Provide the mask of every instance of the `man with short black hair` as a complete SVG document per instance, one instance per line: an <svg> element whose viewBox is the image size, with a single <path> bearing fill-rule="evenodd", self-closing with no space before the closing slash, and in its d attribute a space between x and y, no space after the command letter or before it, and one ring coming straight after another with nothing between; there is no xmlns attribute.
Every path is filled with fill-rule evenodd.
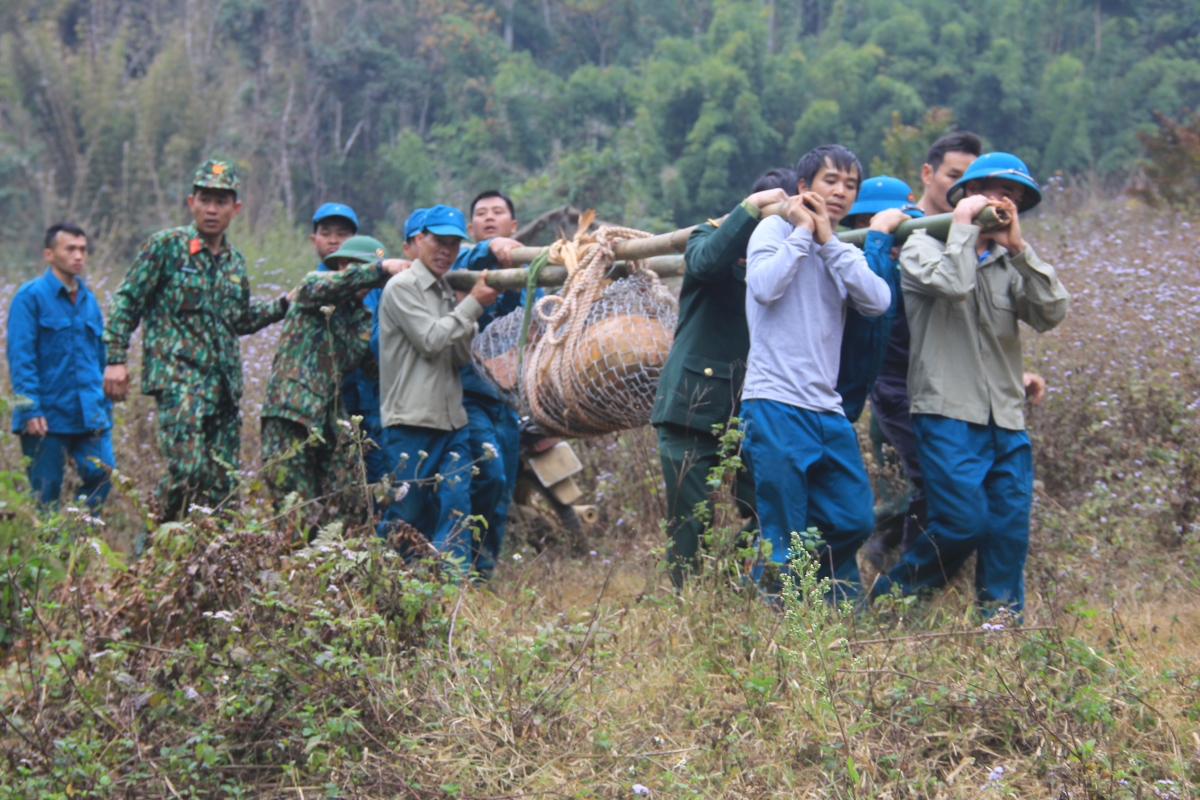
<svg viewBox="0 0 1200 800"><path fill-rule="evenodd" d="M779 592L781 574L789 568L792 532L802 533L811 527L819 530L823 542L815 551L820 577L832 579L834 596L840 599L857 597L860 582L855 553L871 532L873 496L853 427L846 418L837 389L846 308L852 307L868 318L886 313L892 300L888 284L871 270L861 250L838 239L834 229L854 204L862 177L862 165L853 153L840 145L824 145L804 155L796 166L799 194L787 200L782 216L766 217L754 231L748 246L746 312L751 342L742 401L748 459L753 473L762 540L769 546L769 563L755 576L770 595Z"/></svg>
<svg viewBox="0 0 1200 800"><path fill-rule="evenodd" d="M113 297L108 323L104 331L108 365L104 374L104 392L116 402L127 397L129 380L125 364L132 332L144 321L142 391L155 397L158 410L159 446L168 466L158 492L159 511L164 520L178 520L194 504L215 508L233 491L228 467L236 468L240 459L240 402L243 386L240 338L283 318L289 305L286 294L270 301L253 301L243 255L227 240L226 231L241 209L238 175L230 162L210 158L197 171L187 200L193 223L154 234L144 245Z"/></svg>
<svg viewBox="0 0 1200 800"><path fill-rule="evenodd" d="M897 300L890 340L881 369L870 394L872 413L888 443L895 451L914 489L909 501L900 533L901 539L897 542L891 525L881 527L863 548L864 556L878 571L887 565L888 552L898 544L904 553L928 525L925 495L910 414L907 385L910 333L902 294ZM926 216L948 213L952 210L946 199L946 192L966 171L983 150L978 136L968 131L957 131L938 138L928 149L920 174L925 191L915 207Z"/></svg>
<svg viewBox="0 0 1200 800"><path fill-rule="evenodd" d="M519 421L517 415L475 371L471 363L460 367L463 391L463 404L469 419L469 435L472 457L478 470L471 480L471 514L484 518L472 556L475 569L485 579L491 575L503 544L508 510L511 504L519 467ZM467 231L477 244L461 250L453 269L481 270L512 266L509 253L521 243L512 238L518 228L512 200L498 190L486 190L471 201ZM486 307L476 323L481 332L492 322L521 306L525 290L508 290L499 294L497 300Z"/></svg>
<svg viewBox="0 0 1200 800"><path fill-rule="evenodd" d="M317 209L312 218L313 230L309 240L317 253L318 271L324 264L326 258L338 250L343 243L358 232L358 222L357 215L351 207L342 203L328 202L323 204Z"/></svg>
<svg viewBox="0 0 1200 800"><path fill-rule="evenodd" d="M656 432L665 485L667 526L671 538L667 558L673 584L681 586L689 572L697 568L705 525L696 507L711 507L712 488L708 485L709 472L720 464L721 439L714 429L725 426L739 411L738 397L742 387L750 341L746 323L746 248L766 206L785 201L798 182L791 170L774 168L757 178L748 195L721 220L699 224L688 237L674 341L660 377L651 416ZM735 475L734 498L740 516L750 518L754 511L754 485L748 469L739 469Z"/></svg>
<svg viewBox="0 0 1200 800"><path fill-rule="evenodd" d="M101 337L104 324L100 305L82 278L89 249L87 234L76 224L65 222L52 225L46 232L43 256L48 268L41 277L23 284L14 295L8 318L7 352L13 393L24 401L13 410L13 432L19 434L24 456L29 459L28 475L36 500L47 506L59 502L66 455L72 457L81 480L80 495L93 510L102 506L109 491L108 471L114 466L111 432L112 421L111 404L103 395L104 345Z"/></svg>

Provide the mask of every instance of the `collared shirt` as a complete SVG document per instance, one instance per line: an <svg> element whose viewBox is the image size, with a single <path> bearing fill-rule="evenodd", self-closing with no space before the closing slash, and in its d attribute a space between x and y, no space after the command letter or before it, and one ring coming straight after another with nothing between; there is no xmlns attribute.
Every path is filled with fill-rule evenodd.
<svg viewBox="0 0 1200 800"><path fill-rule="evenodd" d="M378 310L382 422L384 426L404 425L446 430L460 429L467 424L468 418L462 402L462 387L458 368L470 361L470 343L477 330L477 321L484 311L482 305L471 295L456 305L453 291L417 259L409 269L391 278L385 287Z"/></svg>
<svg viewBox="0 0 1200 800"><path fill-rule="evenodd" d="M104 325L102 313L96 298L81 279L77 279L77 295L73 303L67 288L48 267L43 276L23 284L14 295L8 318L7 353L13 392L31 403L14 409L12 424L14 432L21 432L28 420L45 416L49 432L57 434L74 434L107 429L112 425L111 404L102 391L105 351L101 337Z"/></svg>
<svg viewBox="0 0 1200 800"><path fill-rule="evenodd" d="M1024 430L1023 356L1017 321L1022 320L1041 333L1054 327L1066 316L1070 296L1057 278L1054 268L1041 260L1030 245L1014 257L997 245L981 260L974 251L981 229L973 225L953 224L945 244L919 231L908 238L901 252L902 284L911 338L908 384L912 414L934 414L985 426L991 417L1001 429Z"/></svg>
<svg viewBox="0 0 1200 800"><path fill-rule="evenodd" d="M847 304L868 318L886 313L891 305L891 293L886 282L871 270L862 251L833 237L819 246L805 227L795 227L783 217L771 216L758 223L748 245L746 312L751 341L742 399L769 399L806 409L844 414L837 386Z"/></svg>
<svg viewBox="0 0 1200 800"><path fill-rule="evenodd" d="M149 394L172 390L198 394L211 401L240 398L243 386L239 336L250 334L283 318L286 309L282 298L269 301L253 301L243 255L224 238L221 250L215 254L206 248L194 224L157 232L143 246L112 299L104 339L107 346L107 364L124 364L131 335L140 323L143 327L142 391Z"/></svg>

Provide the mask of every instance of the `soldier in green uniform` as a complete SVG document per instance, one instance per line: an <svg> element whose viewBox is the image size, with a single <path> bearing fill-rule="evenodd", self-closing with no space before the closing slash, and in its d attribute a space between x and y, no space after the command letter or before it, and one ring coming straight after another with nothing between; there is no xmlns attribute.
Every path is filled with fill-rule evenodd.
<svg viewBox="0 0 1200 800"><path fill-rule="evenodd" d="M237 468L240 448L240 401L243 385L239 339L283 318L289 305L287 295L270 301L253 301L243 255L226 240L225 232L242 207L237 195L240 181L231 163L210 158L197 170L187 201L194 223L158 232L146 242L113 297L103 337L106 347L105 394L116 402L126 398L129 385L126 363L131 334L143 322L142 392L155 396L158 410L159 446L168 468L158 490L159 511L164 520L180 519L192 503L216 507L231 494L229 467Z"/></svg>
<svg viewBox="0 0 1200 800"><path fill-rule="evenodd" d="M340 385L344 376L359 367L367 352L372 329L372 313L361 300L371 289L382 288L389 278L409 265L407 261L387 259L384 245L370 236L353 236L323 260L324 270L310 273L295 292L285 318L267 386L266 399L261 413L262 455L266 478L278 500L295 491L306 501L336 493L352 483L356 458L348 435L354 430L350 423L341 424ZM309 440L314 431L320 439ZM337 502L326 502L327 509Z"/></svg>
<svg viewBox="0 0 1200 800"><path fill-rule="evenodd" d="M749 344L745 307L745 260L747 245L761 215L762 207L788 199L783 187L795 188L795 176L775 169L758 180L751 195L718 224L711 222L698 226L689 237L685 253L686 265L680 296L680 309L674 344L662 372L650 422L656 427L667 496L667 517L673 538L668 557L673 581L680 586L688 569L694 566L704 525L695 515L696 505L709 502L711 493L707 480L710 470L719 464L719 439L713 432L713 425L725 425L737 410ZM735 492L741 514L749 517L754 507L753 481L745 469L738 472Z"/></svg>

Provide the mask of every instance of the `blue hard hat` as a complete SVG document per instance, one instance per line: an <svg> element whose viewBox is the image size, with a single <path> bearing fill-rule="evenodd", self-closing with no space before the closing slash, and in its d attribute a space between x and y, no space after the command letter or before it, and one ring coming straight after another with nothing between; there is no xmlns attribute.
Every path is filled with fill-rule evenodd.
<svg viewBox="0 0 1200 800"><path fill-rule="evenodd" d="M359 225L357 217L353 209L345 204L331 202L323 204L317 209L312 218L313 225L332 217L338 217L343 218L349 221L357 232Z"/></svg>
<svg viewBox="0 0 1200 800"><path fill-rule="evenodd" d="M452 207L440 204L428 209L421 225L421 231L444 236L456 236L463 239L468 239L464 214Z"/></svg>
<svg viewBox="0 0 1200 800"><path fill-rule="evenodd" d="M845 216L849 217L864 214L874 214L887 209L901 209L911 216L925 216L914 206L914 197L911 189L907 183L897 178L883 175L869 178L862 182L856 201Z"/></svg>
<svg viewBox="0 0 1200 800"><path fill-rule="evenodd" d="M966 182L991 178L1010 180L1026 188L1018 211L1023 212L1035 207L1042 199L1041 191L1024 162L1015 155L1001 152L993 152L982 155L974 161L963 175L947 192L947 201L953 207L964 197Z"/></svg>
<svg viewBox="0 0 1200 800"><path fill-rule="evenodd" d="M406 242L422 230L426 213L428 212L428 208L417 208L409 215L404 224L404 237Z"/></svg>

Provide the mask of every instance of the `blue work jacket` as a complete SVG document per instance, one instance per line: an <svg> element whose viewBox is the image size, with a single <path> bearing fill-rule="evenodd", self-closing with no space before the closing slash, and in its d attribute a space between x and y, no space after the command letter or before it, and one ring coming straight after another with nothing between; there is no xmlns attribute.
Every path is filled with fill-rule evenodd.
<svg viewBox="0 0 1200 800"><path fill-rule="evenodd" d="M102 337L104 322L99 304L82 279L78 279L78 292L74 304L63 284L48 267L43 276L23 284L14 295L8 318L7 354L13 393L30 402L14 409L12 426L13 432L22 432L28 420L45 416L50 433L75 434L112 428L112 404L103 394L102 385L106 359Z"/></svg>
<svg viewBox="0 0 1200 800"><path fill-rule="evenodd" d="M869 393L882 368L888 348L900 296L900 274L898 262L890 256L895 236L870 230L865 243L864 255L871 270L888 284L892 299L888 311L878 317L868 318L851 308L847 308L843 335L839 373L836 390L842 398L842 407L848 419L853 423L862 415Z"/></svg>
<svg viewBox="0 0 1200 800"><path fill-rule="evenodd" d="M489 246L491 240L483 240L471 246L463 247L451 269L479 271L496 268L498 263ZM507 290L501 293L495 302L485 307L483 313L477 321L479 331L483 331L494 320L506 315L524 304L525 289ZM460 367L460 375L464 392L481 396L500 402L500 398L493 389L482 377L478 375L471 364ZM534 302L543 295L542 290L537 289Z"/></svg>

